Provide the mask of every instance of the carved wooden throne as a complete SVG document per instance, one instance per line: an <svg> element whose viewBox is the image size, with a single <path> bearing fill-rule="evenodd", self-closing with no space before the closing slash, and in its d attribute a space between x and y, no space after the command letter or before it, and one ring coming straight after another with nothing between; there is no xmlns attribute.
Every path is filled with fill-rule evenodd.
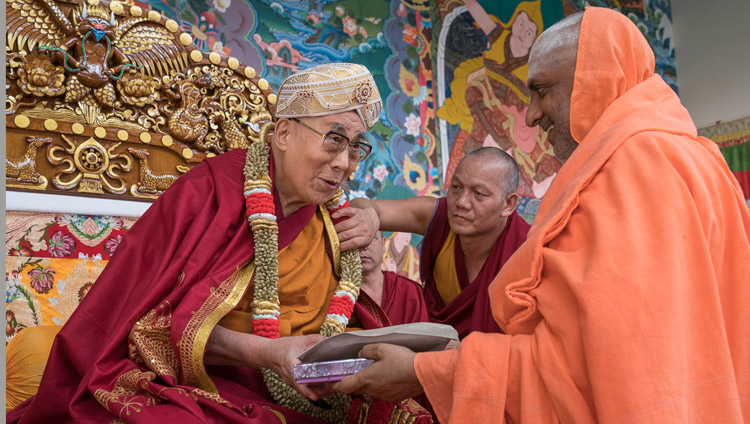
<svg viewBox="0 0 750 424"><path fill-rule="evenodd" d="M205 158L243 147L259 136L259 122L272 120L276 98L265 79L258 77L255 70L233 58L214 53L202 53L194 47L191 35L182 32L175 21L127 2L98 0L8 0L6 4L7 28L6 70L7 74L6 107L7 146L6 181L9 190L14 190L149 200L157 197L182 173Z"/></svg>

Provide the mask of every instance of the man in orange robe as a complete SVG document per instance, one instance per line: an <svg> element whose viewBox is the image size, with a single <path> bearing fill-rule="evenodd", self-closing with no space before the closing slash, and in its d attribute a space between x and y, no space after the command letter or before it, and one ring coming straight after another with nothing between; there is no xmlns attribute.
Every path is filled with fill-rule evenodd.
<svg viewBox="0 0 750 424"><path fill-rule="evenodd" d="M750 423L750 218L739 188L715 144L696 135L696 128L675 93L654 72L654 56L646 40L631 21L613 10L589 7L585 12L565 19L544 32L532 50L528 85L532 94L526 124L545 128L558 156L567 160L545 196L526 243L511 258L490 287L494 316L507 335L474 333L461 342L460 350L418 354L392 345L369 345L361 354L380 361L333 387L344 392L365 392L384 399L395 399L425 391L441 422L483 422L489 417L510 422L665 422Z"/></svg>

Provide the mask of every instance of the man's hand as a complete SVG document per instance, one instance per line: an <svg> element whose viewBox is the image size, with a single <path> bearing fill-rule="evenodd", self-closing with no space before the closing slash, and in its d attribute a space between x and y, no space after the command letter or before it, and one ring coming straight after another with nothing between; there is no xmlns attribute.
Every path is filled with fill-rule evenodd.
<svg viewBox="0 0 750 424"><path fill-rule="evenodd" d="M301 362L296 357L307 349L325 339L324 335L317 334L312 335L285 337L273 340L273 348L266 352L265 356L270 368L274 371L290 386L306 397L314 401L327 396L332 392L331 384L322 384L308 385L295 383L293 375L293 366Z"/></svg>
<svg viewBox="0 0 750 424"><path fill-rule="evenodd" d="M407 348L388 344L375 344L365 346L360 353L361 357L377 360L376 362L363 370L332 385L334 390L346 394L366 394L378 399L393 403L399 402L404 399L416 396L424 392L414 369L414 359L416 354Z"/></svg>
<svg viewBox="0 0 750 424"><path fill-rule="evenodd" d="M332 214L332 218L337 219L343 217L349 218L334 225L339 238L341 251L362 248L368 246L379 229L380 223L377 212L372 208L363 208L350 207L337 210Z"/></svg>

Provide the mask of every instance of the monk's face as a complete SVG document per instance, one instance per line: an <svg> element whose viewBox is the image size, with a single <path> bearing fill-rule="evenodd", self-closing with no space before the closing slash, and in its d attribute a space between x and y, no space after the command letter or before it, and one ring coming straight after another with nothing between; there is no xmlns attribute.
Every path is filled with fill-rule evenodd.
<svg viewBox="0 0 750 424"><path fill-rule="evenodd" d="M460 162L453 176L447 195L447 208L449 225L452 231L461 236L474 236L491 233L496 233L498 229L505 225L505 211L507 204L506 197L501 182L504 181L506 171L498 164L487 158L468 156Z"/></svg>
<svg viewBox="0 0 750 424"><path fill-rule="evenodd" d="M539 125L548 135L547 139L552 146L558 159L567 160L577 146L570 129L570 106L574 80L576 54L574 45L560 46L556 45L555 34L544 33L532 49L529 61L529 73L527 82L530 92L530 100L526 115L526 125L530 127Z"/></svg>
<svg viewBox="0 0 750 424"><path fill-rule="evenodd" d="M278 121L274 144L283 154L275 182L284 203L291 204L321 204L330 199L355 169L359 162L349 160L347 148L337 154L330 153L323 148L323 136L331 130L354 141L363 141L365 133L364 123L355 111L349 111L344 113L315 117L298 118L302 123L286 119Z"/></svg>
<svg viewBox="0 0 750 424"><path fill-rule="evenodd" d="M385 250L384 247L384 241L381 233L377 232L371 243L367 247L360 249L360 258L361 260L363 273L367 274L371 272L380 272Z"/></svg>

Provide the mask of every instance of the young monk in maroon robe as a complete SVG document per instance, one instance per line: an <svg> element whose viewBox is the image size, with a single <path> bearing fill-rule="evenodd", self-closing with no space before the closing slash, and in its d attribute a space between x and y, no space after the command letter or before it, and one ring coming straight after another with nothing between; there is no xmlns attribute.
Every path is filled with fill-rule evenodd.
<svg viewBox="0 0 750 424"><path fill-rule="evenodd" d="M518 167L514 160L500 149L488 147L478 149L466 155L456 168L446 197L439 199L424 196L401 200L382 200L354 199L352 206L365 209L361 213L378 222L381 230L410 232L424 234L420 263L420 272L424 285L424 294L429 310L431 321L452 325L462 338L474 331L501 332L492 315L488 294L488 286L502 266L524 241L530 226L514 211L517 204ZM338 233L342 241L352 237L357 230L353 228ZM353 214L358 211L342 211L341 213Z"/></svg>
<svg viewBox="0 0 750 424"><path fill-rule="evenodd" d="M379 317L383 326L429 321L428 309L423 297L421 284L393 272L382 270L382 263L385 249L382 234L377 232L371 243L364 248L359 249L362 266L362 283L359 301L358 303L374 317Z"/></svg>

